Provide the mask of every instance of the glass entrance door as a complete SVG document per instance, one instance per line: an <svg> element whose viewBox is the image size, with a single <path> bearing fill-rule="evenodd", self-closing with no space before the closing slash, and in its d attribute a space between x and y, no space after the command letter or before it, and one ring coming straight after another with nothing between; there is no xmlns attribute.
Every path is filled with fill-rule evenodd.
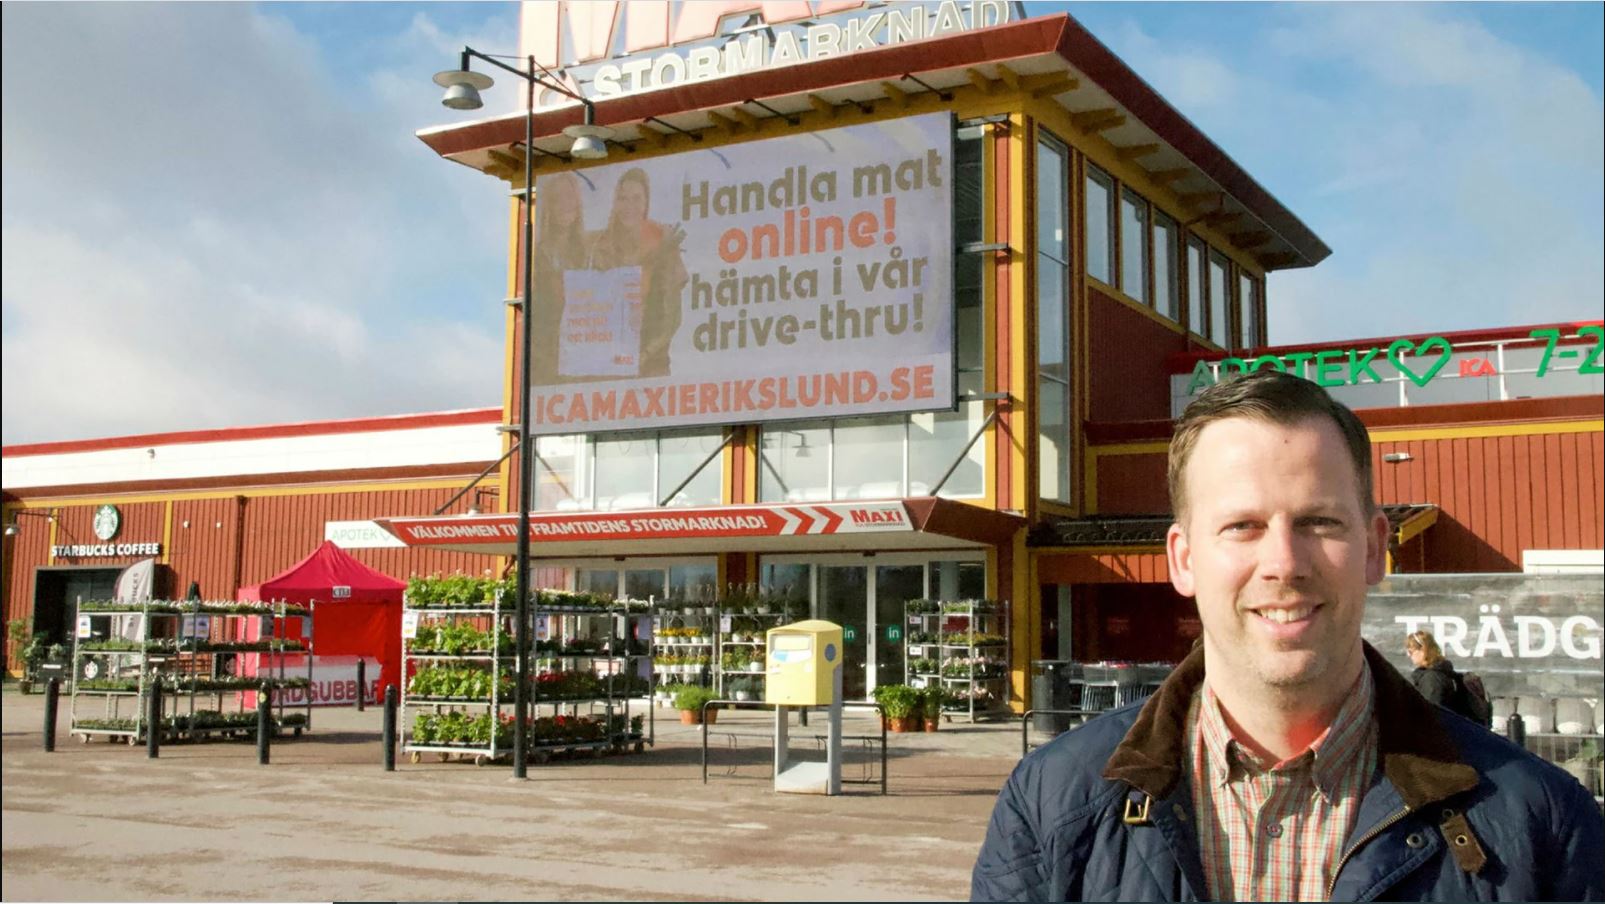
<svg viewBox="0 0 1605 904"><path fill-rule="evenodd" d="M818 593L816 610L819 618L842 626L844 651L843 670L843 700L866 700L870 685L868 647L870 628L866 623L869 599L868 568L860 565L821 565L818 570Z"/></svg>
<svg viewBox="0 0 1605 904"><path fill-rule="evenodd" d="M871 686L905 683L904 632L907 628L904 602L924 597L925 565L908 565L875 565L874 599L875 629L873 638L875 669Z"/></svg>

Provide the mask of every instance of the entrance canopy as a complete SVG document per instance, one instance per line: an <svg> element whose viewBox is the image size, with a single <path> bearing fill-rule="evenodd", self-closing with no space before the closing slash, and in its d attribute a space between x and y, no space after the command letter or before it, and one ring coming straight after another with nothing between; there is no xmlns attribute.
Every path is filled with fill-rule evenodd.
<svg viewBox="0 0 1605 904"><path fill-rule="evenodd" d="M950 500L926 497L847 503L749 505L604 512L546 512L530 514L531 555L543 558L733 552L814 552L917 549L973 549L1005 542L1025 523L1023 518ZM514 513L465 516L399 517L376 521L408 546L499 555L516 554L518 515Z"/></svg>

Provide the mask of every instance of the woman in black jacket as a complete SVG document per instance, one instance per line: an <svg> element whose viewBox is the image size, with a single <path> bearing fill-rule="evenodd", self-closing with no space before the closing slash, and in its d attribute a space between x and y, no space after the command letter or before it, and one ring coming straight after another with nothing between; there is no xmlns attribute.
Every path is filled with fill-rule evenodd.
<svg viewBox="0 0 1605 904"><path fill-rule="evenodd" d="M1451 661L1445 658L1432 633L1422 629L1406 636L1406 652L1415 668L1411 676L1412 684L1428 701L1458 712L1458 687L1457 674Z"/></svg>

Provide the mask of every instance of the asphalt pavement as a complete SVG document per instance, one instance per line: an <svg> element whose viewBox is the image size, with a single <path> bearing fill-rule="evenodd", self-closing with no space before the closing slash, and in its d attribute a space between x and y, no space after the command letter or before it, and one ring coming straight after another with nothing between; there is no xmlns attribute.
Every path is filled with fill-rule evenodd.
<svg viewBox="0 0 1605 904"><path fill-rule="evenodd" d="M710 730L708 783L702 781L701 729L680 725L674 709L656 709L656 744L642 753L557 760L529 767L526 781L513 779L510 765L398 757L396 772L382 771L381 709L316 709L310 733L272 745L270 765L258 765L252 741L164 745L154 761L142 747L69 737L65 697L53 754L43 751L43 696L19 694L9 681L0 697L0 898L10 901L630 900L953 900L967 897L969 874L997 791L1020 756L1020 722L945 723L939 732L888 736L888 795L880 794L878 728L871 714L851 715L844 728L844 776L846 793L837 797L776 794L771 775L773 716L766 712L725 712ZM792 725L793 749L813 758L821 718L806 729Z"/></svg>

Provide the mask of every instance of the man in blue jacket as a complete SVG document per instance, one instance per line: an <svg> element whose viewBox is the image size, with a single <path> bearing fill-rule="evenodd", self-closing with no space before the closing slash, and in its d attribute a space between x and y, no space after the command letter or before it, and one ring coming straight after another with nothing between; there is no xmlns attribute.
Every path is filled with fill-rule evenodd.
<svg viewBox="0 0 1605 904"><path fill-rule="evenodd" d="M1177 591L1196 600L1203 627L1202 644L1146 703L1109 713L1049 743L1021 761L1000 793L972 879L972 900L1601 900L1605 895L1605 824L1593 799L1574 778L1486 730L1427 702L1360 636L1366 590L1384 575L1389 525L1373 502L1369 435L1355 415L1312 382L1265 370L1211 388L1187 407L1170 444L1169 483L1176 520L1166 537L1170 578Z"/></svg>

